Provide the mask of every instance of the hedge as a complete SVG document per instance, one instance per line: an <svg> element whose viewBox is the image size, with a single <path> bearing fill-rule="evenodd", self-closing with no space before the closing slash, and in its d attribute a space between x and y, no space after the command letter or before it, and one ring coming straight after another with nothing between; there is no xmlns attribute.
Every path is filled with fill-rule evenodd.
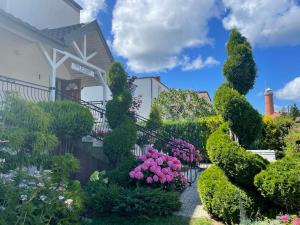
<svg viewBox="0 0 300 225"><path fill-rule="evenodd" d="M300 208L300 157L295 155L294 157L286 157L282 159L270 164L267 169L256 175L254 183L263 196L267 197L279 206L284 206L284 208L288 210L289 213L296 213Z"/></svg>
<svg viewBox="0 0 300 225"><path fill-rule="evenodd" d="M212 165L202 173L198 180L198 190L201 201L208 212L214 216L222 220L228 224L235 224L239 222L241 210L245 211L247 217L250 218L254 216L256 212L255 205L253 199L245 192L236 186L231 183L222 170L217 165Z"/></svg>
<svg viewBox="0 0 300 225"><path fill-rule="evenodd" d="M258 155L248 152L236 142L232 141L227 133L227 127L228 126L224 125L221 127L209 137L207 144L207 150L210 160L224 170L225 174L236 184L249 189L253 189L253 184L254 176L262 170L265 169L269 162Z"/></svg>
<svg viewBox="0 0 300 225"><path fill-rule="evenodd" d="M163 122L162 130L163 134L164 134L170 137L182 139L192 144L198 148L205 148L207 139L211 133L213 133L223 122L222 118L218 116L211 116L209 117L203 117L193 120L168 120Z"/></svg>

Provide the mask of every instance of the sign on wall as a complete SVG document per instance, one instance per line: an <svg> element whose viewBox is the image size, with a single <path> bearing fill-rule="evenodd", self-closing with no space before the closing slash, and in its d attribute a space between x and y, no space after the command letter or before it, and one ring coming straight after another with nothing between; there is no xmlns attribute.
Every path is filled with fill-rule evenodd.
<svg viewBox="0 0 300 225"><path fill-rule="evenodd" d="M95 72L85 67L75 63L72 63L71 65L71 69L75 71L91 77L94 77L95 76Z"/></svg>

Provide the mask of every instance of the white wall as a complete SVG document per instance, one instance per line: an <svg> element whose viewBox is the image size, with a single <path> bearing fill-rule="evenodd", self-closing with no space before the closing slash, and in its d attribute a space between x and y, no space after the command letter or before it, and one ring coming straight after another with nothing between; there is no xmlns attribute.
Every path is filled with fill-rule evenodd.
<svg viewBox="0 0 300 225"><path fill-rule="evenodd" d="M75 9L62 0L0 0L0 7L9 13L20 19L40 29L61 27L80 23L80 12Z"/></svg>
<svg viewBox="0 0 300 225"><path fill-rule="evenodd" d="M146 118L148 118L151 110L151 106L155 99L162 91L167 90L167 88L154 78L139 78L135 80L134 84L137 86L134 95L135 97L140 96L142 97L142 103L140 108L138 114Z"/></svg>

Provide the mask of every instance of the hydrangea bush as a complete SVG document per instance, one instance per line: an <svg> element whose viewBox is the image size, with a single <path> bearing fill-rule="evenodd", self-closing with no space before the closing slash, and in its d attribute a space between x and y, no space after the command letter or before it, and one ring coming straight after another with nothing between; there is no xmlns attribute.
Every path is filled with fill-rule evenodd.
<svg viewBox="0 0 300 225"><path fill-rule="evenodd" d="M176 157L180 160L182 164L187 164L189 163L196 164L202 161L203 160L203 156L201 155L200 150L196 149L196 147L192 144L180 139L173 139L173 140L169 142L169 147L171 150L171 154L175 157Z"/></svg>
<svg viewBox="0 0 300 225"><path fill-rule="evenodd" d="M164 154L159 152L155 149L149 145L148 152L138 158L138 166L132 170L129 174L130 177L133 181L143 185L154 187L162 187L163 189L180 191L183 190L187 183L187 178L180 172L182 166L180 161L175 157Z"/></svg>
<svg viewBox="0 0 300 225"><path fill-rule="evenodd" d="M292 225L300 225L300 217L296 216L298 215L293 215L283 214L285 215L281 215L279 218L281 224Z"/></svg>

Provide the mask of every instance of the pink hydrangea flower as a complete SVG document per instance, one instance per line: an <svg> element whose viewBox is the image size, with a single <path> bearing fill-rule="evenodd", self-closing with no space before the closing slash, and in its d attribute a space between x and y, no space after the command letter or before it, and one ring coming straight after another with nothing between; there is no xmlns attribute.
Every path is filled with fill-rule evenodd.
<svg viewBox="0 0 300 225"><path fill-rule="evenodd" d="M286 214L285 215L281 215L280 218L281 223L288 223L290 219L290 216Z"/></svg>
<svg viewBox="0 0 300 225"><path fill-rule="evenodd" d="M300 218L299 217L295 217L293 220L292 224L295 225L300 225Z"/></svg>
<svg viewBox="0 0 300 225"><path fill-rule="evenodd" d="M146 182L150 184L153 182L153 178L151 177L147 177Z"/></svg>

